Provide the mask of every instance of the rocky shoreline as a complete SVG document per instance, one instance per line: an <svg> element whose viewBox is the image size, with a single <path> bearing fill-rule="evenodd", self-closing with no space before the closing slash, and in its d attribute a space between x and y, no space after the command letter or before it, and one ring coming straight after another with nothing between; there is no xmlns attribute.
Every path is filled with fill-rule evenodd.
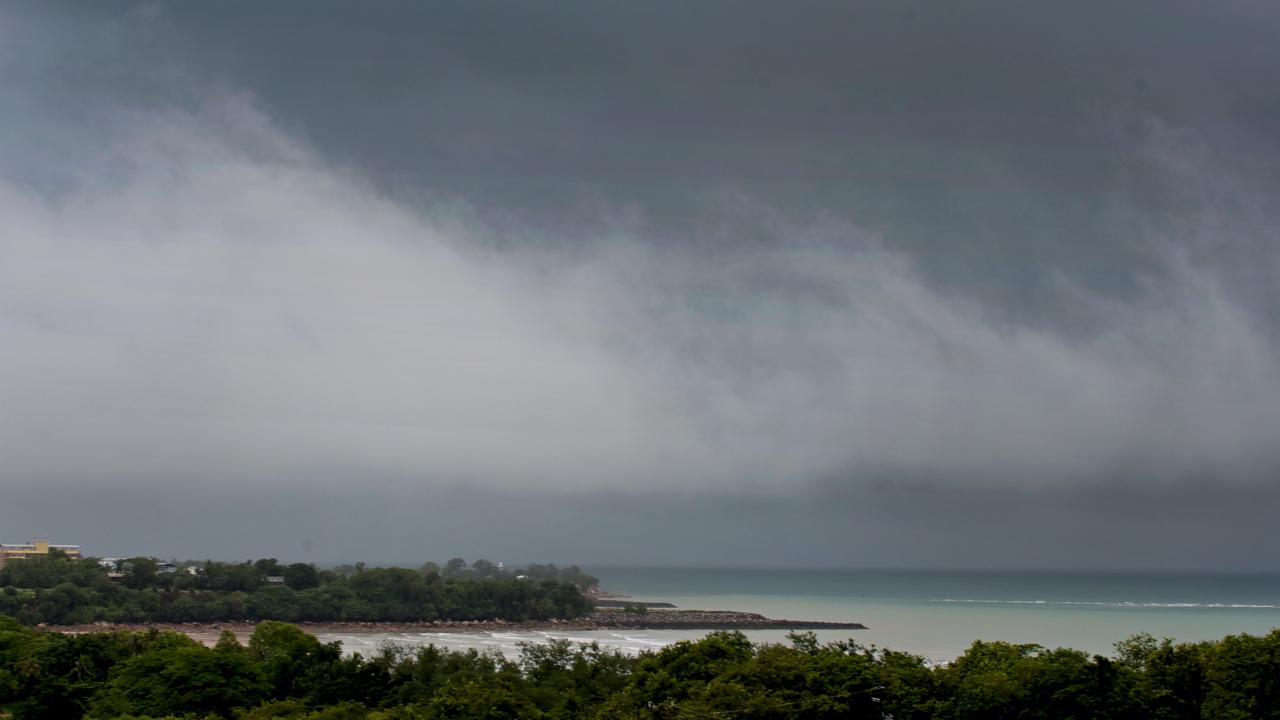
<svg viewBox="0 0 1280 720"><path fill-rule="evenodd" d="M480 633L522 631L663 630L849 630L867 629L860 623L844 623L774 619L754 613L726 611L670 610L663 609L640 613L605 610L574 619L521 622L497 620L477 621L391 622L302 622L292 623L311 635L379 633ZM95 632L165 630L180 632L208 645L215 642L223 631L230 631L244 642L252 633L256 624L249 622L227 622L223 623L159 623L119 624L101 623L65 626L42 626L46 631L74 634Z"/></svg>
<svg viewBox="0 0 1280 720"><path fill-rule="evenodd" d="M606 599L598 598L594 600L596 609L607 608L617 608L640 607L648 609L676 609L677 606L669 602L637 601L626 599Z"/></svg>
<svg viewBox="0 0 1280 720"><path fill-rule="evenodd" d="M574 622L585 621L589 626L579 629L617 629L640 630L668 629L689 630L757 630L764 629L787 630L847 630L867 629L862 623L846 623L781 619L772 619L759 614L733 611L709 611L664 609L638 613L615 611L599 611Z"/></svg>

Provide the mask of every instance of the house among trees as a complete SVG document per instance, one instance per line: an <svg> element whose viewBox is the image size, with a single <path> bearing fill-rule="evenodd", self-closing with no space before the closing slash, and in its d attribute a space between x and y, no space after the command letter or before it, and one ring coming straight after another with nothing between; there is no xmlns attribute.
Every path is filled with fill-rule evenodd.
<svg viewBox="0 0 1280 720"><path fill-rule="evenodd" d="M164 561L154 557L139 556L131 558L124 558L106 557L99 559L98 564L105 570L108 577L112 579L120 579L131 573L136 572L134 568L136 563L141 562L147 566L144 570L158 575L173 574L184 572L188 575L198 575L198 567L191 564L180 566L172 562Z"/></svg>

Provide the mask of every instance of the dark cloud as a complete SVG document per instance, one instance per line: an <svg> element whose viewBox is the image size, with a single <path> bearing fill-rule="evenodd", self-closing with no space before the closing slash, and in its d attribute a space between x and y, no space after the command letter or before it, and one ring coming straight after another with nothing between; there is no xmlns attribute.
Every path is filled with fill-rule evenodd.
<svg viewBox="0 0 1280 720"><path fill-rule="evenodd" d="M255 558L262 555L324 563L368 560L410 565L457 556L515 563L550 561L591 565L652 564L750 566L980 568L1239 571L1274 570L1271 519L1280 509L1280 495L1271 490L1226 494L1212 487L1187 488L1171 493L1096 491L1076 493L937 491L885 487L840 497L745 498L740 496L684 497L679 503L655 494L492 492L454 488L376 494L357 487L340 491L272 489L232 494L208 487L179 493L84 488L72 503L64 492L27 488L10 492L7 499L24 509L23 523L41 517L40 531L89 543L87 550L101 554L160 553L177 557Z"/></svg>
<svg viewBox="0 0 1280 720"><path fill-rule="evenodd" d="M1265 567L1269 540L1258 533L1280 470L1280 322L1276 108L1269 95L1280 60L1273 38L1280 17L1265 4L1076 4L1051 10L1001 2L954 8L812 3L783 12L770 3L510 6L386 3L354 13L338 5L55 3L1 9L0 190L0 452L5 458L0 529L22 524L64 498L90 498L120 517L163 515L148 531L118 531L73 512L89 543L172 546L178 554L253 553L254 542L325 559L407 559L376 541L332 543L363 525L420 555L531 552L586 562L808 561L817 564L1119 565ZM1193 549L1178 538L1199 518L1219 539ZM1005 540L1039 532L1041 539L1013 548Z"/></svg>

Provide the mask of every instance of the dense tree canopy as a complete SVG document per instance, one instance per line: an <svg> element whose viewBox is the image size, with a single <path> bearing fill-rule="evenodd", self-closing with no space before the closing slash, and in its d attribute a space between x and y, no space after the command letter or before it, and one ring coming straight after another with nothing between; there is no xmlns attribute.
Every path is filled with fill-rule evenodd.
<svg viewBox="0 0 1280 720"><path fill-rule="evenodd" d="M1280 718L1280 630L1263 637L1240 635L1214 642L1177 644L1140 635L1120 644L1113 658L999 642L976 642L952 664L934 667L917 656L842 642L820 645L811 634L794 635L790 646L751 644L741 633L719 633L634 657L559 640L525 647L518 661L474 651L387 648L371 657L343 656L337 643L323 644L290 624L261 622L245 647L228 634L209 649L179 634L153 631L65 635L33 629L0 616L0 716L9 711L15 720L180 718L184 720L293 718L300 720L548 720L710 718L798 719L867 718L966 720L1010 718Z"/></svg>
<svg viewBox="0 0 1280 720"><path fill-rule="evenodd" d="M170 565L164 573L153 558L132 558L106 568L93 559L78 560L55 554L49 557L10 562L0 569L0 611L26 624L84 624L94 622L203 622L241 620L332 621L534 620L577 617L592 610L592 602L582 594L597 581L574 567L565 570L538 565L512 573L482 559L468 569L465 562L446 574L426 565L423 569L350 567L324 571L303 562L285 566L273 559L236 563L210 561L186 564L182 571Z"/></svg>

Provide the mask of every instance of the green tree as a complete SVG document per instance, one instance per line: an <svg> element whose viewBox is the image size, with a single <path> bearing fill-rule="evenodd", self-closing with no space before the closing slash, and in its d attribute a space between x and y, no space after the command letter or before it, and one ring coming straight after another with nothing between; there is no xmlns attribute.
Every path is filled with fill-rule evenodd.
<svg viewBox="0 0 1280 720"><path fill-rule="evenodd" d="M232 717L234 709L252 707L267 699L269 692L268 683L257 667L245 655L189 646L151 651L123 661L112 670L110 682L93 702L92 711L95 716L108 717L119 715L149 715L154 716L196 714Z"/></svg>
<svg viewBox="0 0 1280 720"><path fill-rule="evenodd" d="M302 590L319 587L320 583L319 574L314 565L303 563L294 563L285 568L282 573L287 586L294 590Z"/></svg>
<svg viewBox="0 0 1280 720"><path fill-rule="evenodd" d="M124 577L122 581L126 586L135 589L141 589L151 587L156 583L158 564L153 558L138 556L120 563L124 571Z"/></svg>
<svg viewBox="0 0 1280 720"><path fill-rule="evenodd" d="M1128 690L1129 700L1142 716L1159 720L1188 720L1201 717L1201 711L1208 689L1207 669L1208 657L1212 650L1211 643L1175 644L1169 639L1157 641L1149 635L1139 634L1117 644L1117 666L1129 675Z"/></svg>
<svg viewBox="0 0 1280 720"><path fill-rule="evenodd" d="M1236 635L1229 636L1220 641L1207 656L1205 675L1208 687L1202 711L1204 718L1255 718L1280 719L1280 630L1274 630L1266 636Z"/></svg>
<svg viewBox="0 0 1280 720"><path fill-rule="evenodd" d="M481 579L491 579L499 576L500 572L496 564L486 559L478 559L472 564L471 569L475 576Z"/></svg>
<svg viewBox="0 0 1280 720"><path fill-rule="evenodd" d="M318 662L332 661L332 653L324 653L325 647L314 637L291 625L273 621L264 621L257 626L249 641L248 651L265 677L272 690L272 697L282 699L298 696L295 686L300 677L309 671Z"/></svg>
<svg viewBox="0 0 1280 720"><path fill-rule="evenodd" d="M517 682L497 679L486 682L470 679L447 682L429 703L430 717L440 720L539 720L545 716L522 691Z"/></svg>
<svg viewBox="0 0 1280 720"><path fill-rule="evenodd" d="M463 574L467 568L467 564L465 560L461 558L452 558L446 562L442 574L446 578L455 578Z"/></svg>

